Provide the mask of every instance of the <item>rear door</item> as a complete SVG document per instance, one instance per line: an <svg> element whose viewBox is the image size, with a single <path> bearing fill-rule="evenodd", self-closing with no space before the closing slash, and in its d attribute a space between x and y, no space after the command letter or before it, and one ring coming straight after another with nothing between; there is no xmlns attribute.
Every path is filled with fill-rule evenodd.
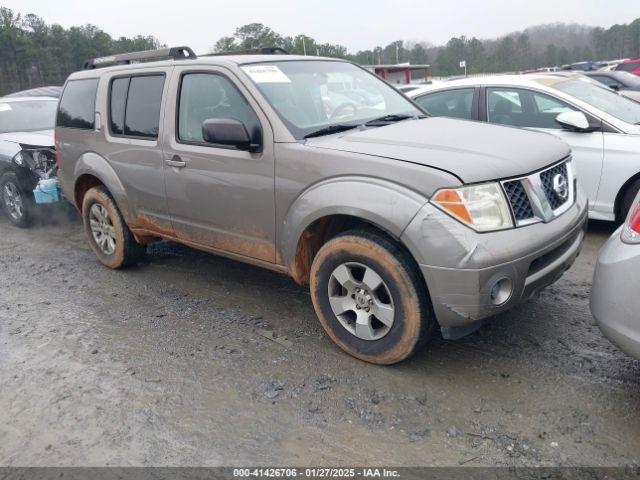
<svg viewBox="0 0 640 480"><path fill-rule="evenodd" d="M164 169L168 206L173 227L178 237L188 243L272 263L275 262L275 215L273 134L267 118L249 93L228 69L207 66L203 68L177 67L171 81L171 91L165 120L164 151ZM259 136L261 150L254 153L229 146L207 143L203 140L202 125L206 119L233 119L242 122L250 133Z"/></svg>
<svg viewBox="0 0 640 480"><path fill-rule="evenodd" d="M152 230L169 236L173 235L165 197L164 160L160 141L161 117L164 107L172 67L135 70L120 74L116 73L107 78L107 94L102 96L104 104L100 110L105 113L103 129L106 141L101 146L101 152L105 153L108 160L126 190L130 208L135 217L129 222L131 227Z"/></svg>
<svg viewBox="0 0 640 480"><path fill-rule="evenodd" d="M571 148L578 180L587 193L591 206L596 202L603 167L604 139L602 131L586 132L573 132L562 129L555 119L560 113L579 110L558 98L541 92L524 88L502 87L488 87L484 89L483 116L490 123L529 128L549 133L559 137L566 141Z"/></svg>

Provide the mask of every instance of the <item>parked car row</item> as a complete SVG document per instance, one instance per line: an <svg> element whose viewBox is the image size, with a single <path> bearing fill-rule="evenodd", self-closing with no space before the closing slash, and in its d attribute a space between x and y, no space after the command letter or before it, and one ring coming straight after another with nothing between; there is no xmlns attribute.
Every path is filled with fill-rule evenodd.
<svg viewBox="0 0 640 480"><path fill-rule="evenodd" d="M608 61L589 61L577 62L559 67L555 67L552 71L564 70L565 71L579 71L583 72L606 71L615 71L628 72L640 76L640 58L636 58L634 59L624 59Z"/></svg>
<svg viewBox="0 0 640 480"><path fill-rule="evenodd" d="M580 78L540 77L514 84L510 77L491 79L499 83L452 82L408 92L417 103L366 70L343 60L275 54L274 50L198 57L187 46L94 59L67 79L58 105L53 156L59 166L44 178L56 173L63 194L81 213L88 242L100 263L116 269L136 264L150 243L163 238L290 275L297 283L309 285L313 305L323 328L338 346L355 357L378 364L394 364L412 355L439 329L445 338L456 339L477 329L485 319L511 308L557 280L574 262L584 239L588 215L610 219L636 208L626 192L618 207L609 194L631 174L628 164L640 148L627 139L637 135L638 112L617 95ZM13 164L32 150L33 144L14 142L19 153L10 153ZM633 218L623 238L637 232ZM624 165L615 172L606 168L609 163ZM588 197L593 197L596 206L588 210Z"/></svg>

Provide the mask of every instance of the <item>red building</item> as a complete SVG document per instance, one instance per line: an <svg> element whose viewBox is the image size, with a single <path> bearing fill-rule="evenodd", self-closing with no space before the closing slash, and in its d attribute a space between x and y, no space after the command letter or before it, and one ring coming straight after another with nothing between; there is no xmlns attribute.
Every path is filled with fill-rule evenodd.
<svg viewBox="0 0 640 480"><path fill-rule="evenodd" d="M375 73L392 84L410 84L413 78L415 81L418 77L411 73L416 72L420 72L420 78L427 82L428 78L428 70L431 66L427 64L417 65L407 64L380 65L365 65L364 67Z"/></svg>

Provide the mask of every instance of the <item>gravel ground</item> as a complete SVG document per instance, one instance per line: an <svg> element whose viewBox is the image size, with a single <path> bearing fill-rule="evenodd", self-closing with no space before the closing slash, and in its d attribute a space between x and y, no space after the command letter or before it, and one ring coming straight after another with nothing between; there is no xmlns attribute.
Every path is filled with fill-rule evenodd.
<svg viewBox="0 0 640 480"><path fill-rule="evenodd" d="M613 229L605 224L592 224L581 258L559 282L525 304L486 323L480 331L456 342L437 339L416 357L395 367L376 367L351 358L334 347L315 319L308 292L286 277L166 242L152 246L144 263L125 271L111 271L99 265L86 244L78 220L51 221L27 231L14 228L2 217L0 231L0 466L203 465L419 465L614 466L640 463L640 363L620 353L592 324L587 301L596 252Z"/></svg>

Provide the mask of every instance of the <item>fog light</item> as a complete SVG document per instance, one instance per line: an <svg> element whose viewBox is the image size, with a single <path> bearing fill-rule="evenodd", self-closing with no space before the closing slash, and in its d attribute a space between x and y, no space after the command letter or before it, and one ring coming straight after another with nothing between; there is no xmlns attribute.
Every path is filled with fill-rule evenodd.
<svg viewBox="0 0 640 480"><path fill-rule="evenodd" d="M512 283L510 279L505 277L497 281L493 286L491 290L491 300L494 305L502 305L508 301L512 293L513 288Z"/></svg>

